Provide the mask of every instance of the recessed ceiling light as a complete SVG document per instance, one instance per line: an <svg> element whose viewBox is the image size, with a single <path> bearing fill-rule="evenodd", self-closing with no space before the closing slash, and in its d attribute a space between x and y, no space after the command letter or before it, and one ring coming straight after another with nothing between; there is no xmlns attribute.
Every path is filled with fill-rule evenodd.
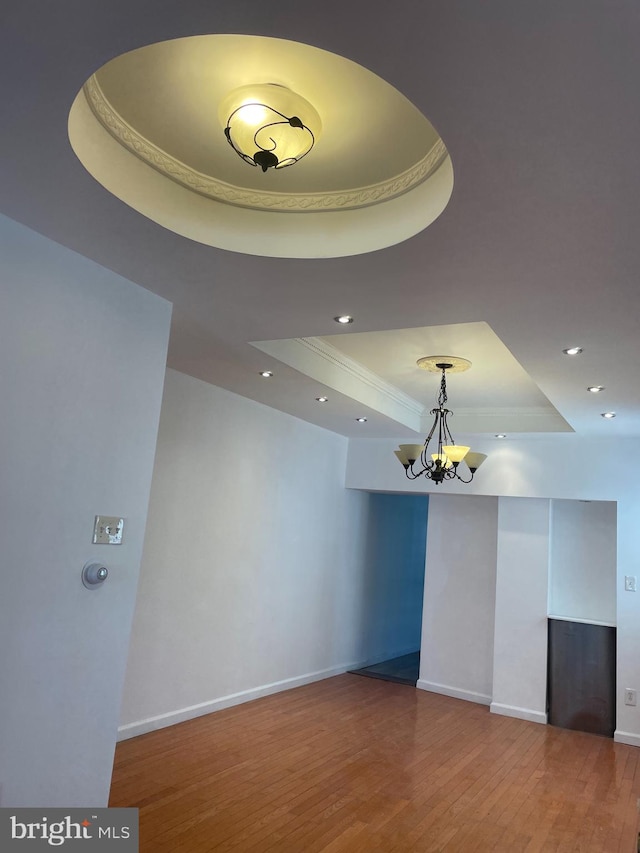
<svg viewBox="0 0 640 853"><path fill-rule="evenodd" d="M584 348L575 346L563 350L563 354L570 356L574 356L582 353Z"/></svg>
<svg viewBox="0 0 640 853"><path fill-rule="evenodd" d="M497 434L494 436L498 439L504 439L506 438L506 434Z"/></svg>
<svg viewBox="0 0 640 853"><path fill-rule="evenodd" d="M342 315L334 317L335 322L339 323L344 325L353 323L354 318L349 315Z"/></svg>
<svg viewBox="0 0 640 853"><path fill-rule="evenodd" d="M364 423L367 422L367 418L365 417L358 417L360 418L356 418L356 421L360 423Z"/></svg>
<svg viewBox="0 0 640 853"><path fill-rule="evenodd" d="M273 376L273 372L271 371L266 370L260 372L260 376L264 378L269 378Z"/></svg>
<svg viewBox="0 0 640 853"><path fill-rule="evenodd" d="M614 412L605 412L601 413L601 416L606 419L612 419L616 417L616 413Z"/></svg>
<svg viewBox="0 0 640 853"><path fill-rule="evenodd" d="M314 398L317 399L315 400L321 403L324 403L328 401L328 397L324 396Z"/></svg>
<svg viewBox="0 0 640 853"><path fill-rule="evenodd" d="M588 386L587 390L592 393L598 393L604 390L605 390L604 386L596 385L598 386Z"/></svg>

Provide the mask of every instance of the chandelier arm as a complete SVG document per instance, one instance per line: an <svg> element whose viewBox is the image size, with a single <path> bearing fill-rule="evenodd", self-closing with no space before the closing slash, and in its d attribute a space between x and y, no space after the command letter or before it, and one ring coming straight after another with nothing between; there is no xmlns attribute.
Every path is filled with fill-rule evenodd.
<svg viewBox="0 0 640 853"><path fill-rule="evenodd" d="M455 441L451 433L450 429L448 425L448 416L454 414L449 410L445 410L444 423L444 435L446 443L447 444L455 445Z"/></svg>
<svg viewBox="0 0 640 853"><path fill-rule="evenodd" d="M439 424L438 445L437 450L438 458L444 465L443 454L443 446L447 438L448 429L447 428L447 420L448 410L441 407L440 410Z"/></svg>
<svg viewBox="0 0 640 853"><path fill-rule="evenodd" d="M438 409L432 409L431 414L435 416L431 429L424 443L424 444L420 459L423 469L422 473L433 470L433 464L428 460L427 453L429 444L432 438L439 420L438 415Z"/></svg>
<svg viewBox="0 0 640 853"><path fill-rule="evenodd" d="M411 480L415 480L424 475L427 469L423 468L420 471L416 472L411 468L406 471L407 478Z"/></svg>

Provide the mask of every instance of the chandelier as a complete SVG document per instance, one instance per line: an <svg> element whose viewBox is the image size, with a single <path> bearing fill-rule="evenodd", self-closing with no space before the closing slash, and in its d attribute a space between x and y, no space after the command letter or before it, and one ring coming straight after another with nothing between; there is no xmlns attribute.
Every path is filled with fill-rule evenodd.
<svg viewBox="0 0 640 853"><path fill-rule="evenodd" d="M312 149L321 128L319 115L312 105L301 96L284 86L273 83L242 86L230 94L221 105L220 116L225 123L224 130L227 141L240 158L250 165L260 167L264 173L269 169L280 169L297 163Z"/></svg>
<svg viewBox="0 0 640 853"><path fill-rule="evenodd" d="M431 410L434 420L430 431L423 445L403 444L394 452L404 468L407 479L414 480L423 475L438 485L445 480L456 479L464 483L470 483L476 471L486 458L486 454L472 452L468 446L456 445L448 425L448 417L453 413L444 406L447 402L446 371L459 372L467 370L472 364L466 359L450 356L428 356L418 360L418 366L432 372L441 372L440 388L436 408ZM470 473L469 479L465 479L461 474L459 466L463 460ZM436 442L430 451L430 443L437 434Z"/></svg>

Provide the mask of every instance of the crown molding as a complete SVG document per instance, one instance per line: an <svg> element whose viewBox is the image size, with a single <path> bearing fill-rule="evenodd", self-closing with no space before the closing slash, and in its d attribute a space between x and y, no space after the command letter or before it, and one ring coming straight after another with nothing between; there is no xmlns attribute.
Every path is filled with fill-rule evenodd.
<svg viewBox="0 0 640 853"><path fill-rule="evenodd" d="M299 344L307 348L345 373L353 377L395 403L405 408L413 415L421 416L425 410L424 405L382 378L325 341L315 337L294 339Z"/></svg>
<svg viewBox="0 0 640 853"><path fill-rule="evenodd" d="M88 79L83 88L84 95L96 119L121 145L166 177L201 195L238 206L270 211L327 212L364 207L381 203L405 193L428 179L448 158L448 152L440 138L420 161L395 177L373 185L337 192L329 192L290 194L259 191L242 188L197 171L161 149L143 136L124 120L105 96L95 74Z"/></svg>
<svg viewBox="0 0 640 853"><path fill-rule="evenodd" d="M301 373L391 419L416 432L420 430L421 417L424 410L423 404L417 401L323 340L312 337L282 340L253 342L253 346L293 368Z"/></svg>

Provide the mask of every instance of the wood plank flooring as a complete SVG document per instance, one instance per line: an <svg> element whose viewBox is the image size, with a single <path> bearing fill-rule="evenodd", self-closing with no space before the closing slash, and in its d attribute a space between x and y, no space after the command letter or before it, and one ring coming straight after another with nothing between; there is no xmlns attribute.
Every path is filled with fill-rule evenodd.
<svg viewBox="0 0 640 853"><path fill-rule="evenodd" d="M505 853L567 851L636 851L638 827L637 801L640 794L640 749L605 738L493 715L485 707L381 681L347 674L228 709L118 744L116 752L110 805L140 807L141 853L226 853L404 853L408 851L501 851Z"/></svg>

